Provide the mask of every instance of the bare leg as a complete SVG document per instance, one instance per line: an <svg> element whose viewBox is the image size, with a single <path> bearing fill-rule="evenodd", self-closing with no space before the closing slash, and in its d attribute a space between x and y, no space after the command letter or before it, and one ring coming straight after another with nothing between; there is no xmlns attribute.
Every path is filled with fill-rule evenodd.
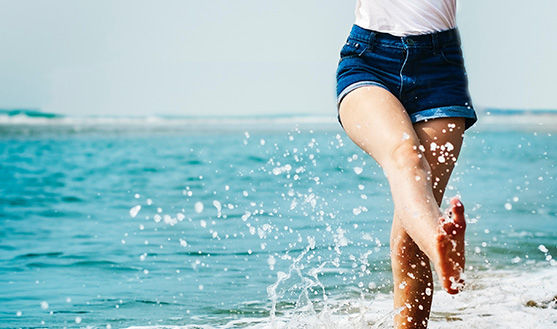
<svg viewBox="0 0 557 329"><path fill-rule="evenodd" d="M403 308L394 318L395 328L427 328L433 296L433 279L429 260L409 236L401 225L400 221L395 214L391 235L391 259L394 283L394 305L395 309Z"/></svg>
<svg viewBox="0 0 557 329"><path fill-rule="evenodd" d="M439 220L442 216L435 195L432 186L431 168L420 145L427 134L420 138L422 134L419 126L415 129L403 107L397 99L387 91L379 87L365 87L356 90L347 95L341 104L340 111L341 120L348 135L357 145L373 157L383 168L388 178L395 206L396 217L393 225L396 254L402 255L400 259L405 264L416 265L411 273L405 269L403 273L410 279L414 276L414 280L405 280L406 285L397 286L398 296L402 293L400 287L408 287L406 295L401 301L417 300L423 304L411 303L418 306L422 304L422 314L413 319L412 323L421 323L420 317L427 322L431 298L426 295L425 288L431 286L431 271L428 264L428 259L432 261L444 287L450 288L449 276L458 281L459 272L455 268L463 266L464 258L455 266L459 259L453 255L463 248L463 230L457 230L458 238L452 239L455 235L447 235ZM455 241L457 251L440 246ZM401 268L395 270L400 279Z"/></svg>
<svg viewBox="0 0 557 329"><path fill-rule="evenodd" d="M402 227L398 214L395 213L391 235L391 253L395 292L394 308L405 307L396 317L395 321L397 328L427 328L433 292L433 281L428 258L418 247ZM430 166L433 191L436 202L440 205L447 184L462 145L462 134L464 130L464 118L445 118L415 124L414 128L424 148L424 154Z"/></svg>
<svg viewBox="0 0 557 329"><path fill-rule="evenodd" d="M458 158L462 144L465 125L465 118L444 118L415 124L415 129L425 148L424 154L432 170L432 186L434 195L438 205L441 205L442 199L451 174ZM442 234L438 236L437 242L441 258L440 264L436 264L437 273L445 272L445 278L441 278L443 286L451 295L459 292L461 288L460 272L464 269L464 236L466 225L464 214L464 208L460 200L452 198L449 211L442 219Z"/></svg>

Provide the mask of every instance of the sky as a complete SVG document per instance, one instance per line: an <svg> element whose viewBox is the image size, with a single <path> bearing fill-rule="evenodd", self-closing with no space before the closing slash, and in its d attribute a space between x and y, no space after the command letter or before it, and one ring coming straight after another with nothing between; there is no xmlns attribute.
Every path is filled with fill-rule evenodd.
<svg viewBox="0 0 557 329"><path fill-rule="evenodd" d="M336 115L335 74L339 51L354 21L355 1L337 0L204 0L0 0L0 109L23 108L76 116L199 116ZM552 34L556 30L557 0L460 0L457 16L470 82L470 90L476 106L519 109L557 109L556 87L557 83L557 45Z"/></svg>

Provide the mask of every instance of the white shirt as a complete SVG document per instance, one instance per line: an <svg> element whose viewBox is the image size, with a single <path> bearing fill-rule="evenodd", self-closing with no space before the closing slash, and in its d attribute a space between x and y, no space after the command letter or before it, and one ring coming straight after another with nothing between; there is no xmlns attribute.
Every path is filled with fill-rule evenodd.
<svg viewBox="0 0 557 329"><path fill-rule="evenodd" d="M447 30L456 27L456 0L357 0L356 11L356 20L355 24L363 28L376 31L388 33L399 36L415 35Z"/></svg>

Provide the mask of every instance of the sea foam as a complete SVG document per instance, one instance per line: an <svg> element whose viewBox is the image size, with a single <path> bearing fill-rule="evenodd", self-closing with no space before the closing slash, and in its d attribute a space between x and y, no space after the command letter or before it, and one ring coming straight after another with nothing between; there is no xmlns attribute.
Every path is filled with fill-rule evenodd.
<svg viewBox="0 0 557 329"><path fill-rule="evenodd" d="M504 271L485 271L469 275L467 288L459 295L450 295L438 289L435 293L429 328L434 329L470 329L474 328L489 329L553 328L557 322L557 267L552 266L536 269L530 272ZM392 319L397 311L392 309L392 294L379 293L372 296L343 300L329 299L325 304L301 303L294 309L276 316L261 318L240 318L218 326L190 324L181 326L142 326L128 327L132 329L187 329L202 328L206 329L227 328L271 329L317 329L324 328L331 329L392 328L393 323Z"/></svg>

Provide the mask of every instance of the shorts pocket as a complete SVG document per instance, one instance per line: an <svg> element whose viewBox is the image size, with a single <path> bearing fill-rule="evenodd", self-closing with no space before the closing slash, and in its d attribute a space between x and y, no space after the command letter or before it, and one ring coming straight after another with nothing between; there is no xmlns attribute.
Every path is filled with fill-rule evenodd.
<svg viewBox="0 0 557 329"><path fill-rule="evenodd" d="M365 50L365 46L360 41L350 38L349 38L342 48L340 52L340 56L341 60L345 59L346 58L360 56Z"/></svg>
<svg viewBox="0 0 557 329"><path fill-rule="evenodd" d="M461 47L458 45L450 45L443 48L442 49L441 54L445 62L446 62L453 65L464 66L464 60Z"/></svg>

